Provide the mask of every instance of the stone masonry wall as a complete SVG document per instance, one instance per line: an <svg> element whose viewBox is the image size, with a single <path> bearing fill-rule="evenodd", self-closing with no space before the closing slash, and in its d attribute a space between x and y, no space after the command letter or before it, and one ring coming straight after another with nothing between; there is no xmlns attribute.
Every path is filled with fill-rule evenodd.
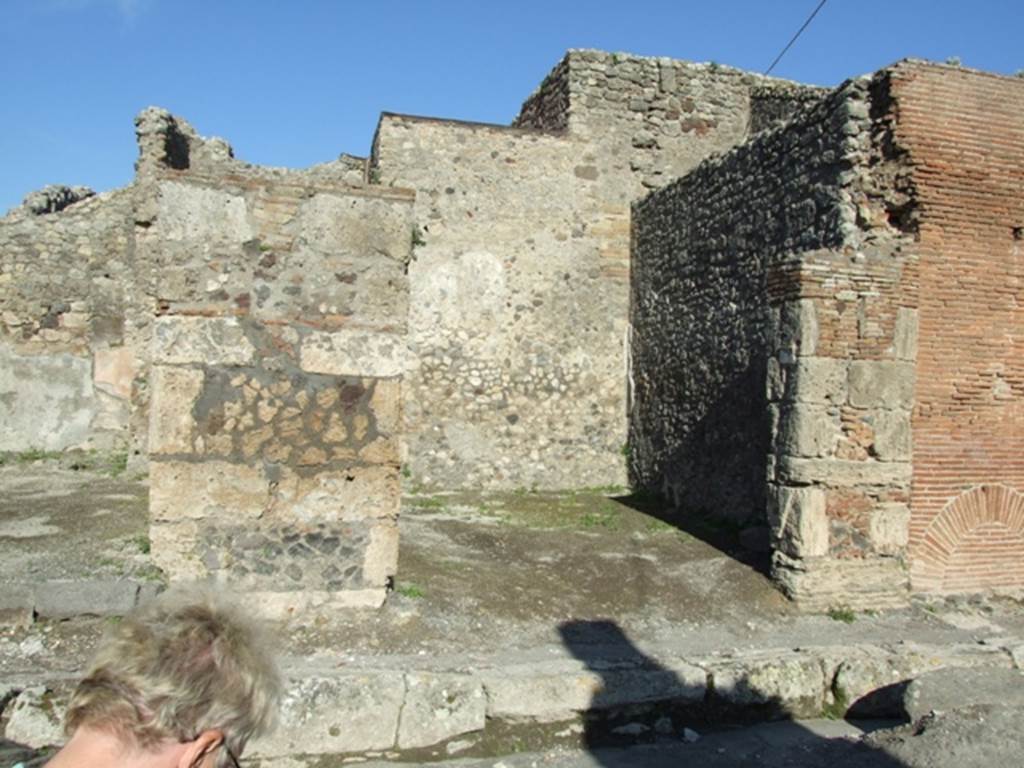
<svg viewBox="0 0 1024 768"><path fill-rule="evenodd" d="M128 443L130 408L134 376L133 349L125 333L125 312L134 283L131 217L132 192L126 189L84 199L61 208L78 195L52 195L46 190L0 220L0 451L120 448Z"/></svg>
<svg viewBox="0 0 1024 768"><path fill-rule="evenodd" d="M622 346L624 337L629 223L624 207L604 204L600 191L602 168L584 142L518 129L385 115L379 125L372 162L382 184L416 187L417 244L409 267L411 364L405 405L409 471L414 484L454 487L560 488L624 483L621 449L624 439Z"/></svg>
<svg viewBox="0 0 1024 768"><path fill-rule="evenodd" d="M632 484L668 495L678 507L741 522L764 522L767 456L771 451L772 434L765 383L781 307L771 305L770 281L782 263L800 253L835 248L841 241L838 194L840 166L831 118L837 107L834 101L805 116L790 130L759 136L720 159L708 161L683 178L633 205L633 235L630 459Z"/></svg>
<svg viewBox="0 0 1024 768"><path fill-rule="evenodd" d="M611 168L620 180L617 202L628 203L688 172L712 153L725 151L746 139L751 132L751 94L756 88L761 95L778 90L792 101L804 94L817 99L823 90L711 63L701 64L661 57L655 58L591 50L571 50L524 105L513 125L550 130L565 130L588 141L595 156L611 159Z"/></svg>
<svg viewBox="0 0 1024 768"><path fill-rule="evenodd" d="M630 442L634 474L644 486L669 490L680 505L742 520L766 515L773 551L774 575L786 592L808 606L897 603L906 598L905 552L909 509L909 416L913 395L916 318L913 237L905 231L904 163L891 149L888 106L877 82L862 79L848 83L821 102L805 108L786 126L760 135L635 206L633 372L635 389ZM756 455L766 448L763 475Z"/></svg>
<svg viewBox="0 0 1024 768"><path fill-rule="evenodd" d="M150 267L159 315L153 330L150 415L151 521L154 560L174 578L213 576L260 595L265 610L279 614L308 606L379 605L397 564L401 384L405 363L407 296L405 269L411 252L411 193L314 181L304 174L246 174L230 175L168 170L145 179L151 214L138 238L139 255Z"/></svg>
<svg viewBox="0 0 1024 768"><path fill-rule="evenodd" d="M1024 588L1024 343L1020 331L1024 326L1024 85L1019 79L923 63L906 63L892 71L890 93L896 107L895 141L907 153L916 203L920 291L916 394L913 413L913 487L910 527L911 574L914 591L951 592Z"/></svg>
<svg viewBox="0 0 1024 768"><path fill-rule="evenodd" d="M149 383L147 403L152 554L171 578L214 578L259 595L262 609L275 615L310 608L381 604L397 563L402 376L404 372L408 305L405 271L410 257L412 192L362 184L363 170L347 160L299 171L256 167L234 160L229 146L221 140L201 138L186 122L151 108L137 119L140 148L134 217L140 301L152 310L138 325L150 343L138 363Z"/></svg>
<svg viewBox="0 0 1024 768"><path fill-rule="evenodd" d="M407 394L408 462L416 481L438 486L561 487L619 484L625 481L625 319L627 314L629 204L650 186L666 182L712 152L730 147L747 136L751 87L782 85L796 93L801 87L721 67L590 51L571 51L525 104L514 129L384 115L378 130L370 170L382 184L417 188L416 220L422 242L410 267L412 354L414 365Z"/></svg>

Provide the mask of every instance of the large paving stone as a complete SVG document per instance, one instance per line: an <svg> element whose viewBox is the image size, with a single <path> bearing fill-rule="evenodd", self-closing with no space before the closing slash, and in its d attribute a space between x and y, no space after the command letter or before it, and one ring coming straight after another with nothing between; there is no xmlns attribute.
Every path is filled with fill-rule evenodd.
<svg viewBox="0 0 1024 768"><path fill-rule="evenodd" d="M342 753L389 749L395 745L400 711L404 700L405 683L401 672L380 672L331 676L311 676L296 680L288 687L282 704L280 722L275 732L254 742L246 752L247 756L264 757L280 757L292 755Z"/></svg>
<svg viewBox="0 0 1024 768"><path fill-rule="evenodd" d="M45 618L64 619L87 614L103 616L123 616L135 607L139 594L139 582L122 579L97 579L85 581L62 580L46 581L36 587L35 611L38 615Z"/></svg>
<svg viewBox="0 0 1024 768"><path fill-rule="evenodd" d="M932 712L945 712L973 705L1009 705L1024 709L1024 673L1014 669L984 668L946 668L919 676L910 682L903 693L902 706L908 719L913 722Z"/></svg>
<svg viewBox="0 0 1024 768"><path fill-rule="evenodd" d="M488 717L502 719L553 722L572 719L580 712L596 709L606 709L622 705L663 701L697 702L704 699L708 675L698 666L680 662L661 669L611 669L599 671L575 668L567 664L515 667L482 675L488 698Z"/></svg>
<svg viewBox="0 0 1024 768"><path fill-rule="evenodd" d="M794 654L788 657L780 656L744 659L711 666L713 694L718 702L732 708L765 707L797 717L814 717L820 715L824 704L826 684L823 666L816 656Z"/></svg>
<svg viewBox="0 0 1024 768"><path fill-rule="evenodd" d="M425 673L412 673L406 676L407 690L398 730L398 747L404 749L428 746L439 743L458 735L481 730L485 727L487 704L482 685L478 679L463 675L440 675Z"/></svg>

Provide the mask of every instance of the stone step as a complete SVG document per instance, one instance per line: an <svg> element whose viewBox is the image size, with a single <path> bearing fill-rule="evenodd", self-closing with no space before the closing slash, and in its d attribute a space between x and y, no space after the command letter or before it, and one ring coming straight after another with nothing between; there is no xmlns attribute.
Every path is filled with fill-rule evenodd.
<svg viewBox="0 0 1024 768"><path fill-rule="evenodd" d="M468 756L544 748L553 744L610 744L648 741L660 736L683 736L686 728L712 729L731 723L796 718L909 718L908 701L919 711L922 697L906 696L910 682L938 670L1002 670L1018 676L1024 662L1024 639L1006 637L979 642L932 645L911 642L762 649L687 657L618 657L596 653L585 658L550 658L550 648L506 657L477 658L470 667L422 657L345 658L323 654L283 660L288 683L278 730L250 745L246 756L266 760L328 755L437 760L454 754ZM5 738L37 747L60 741L59 718L74 682L69 676L9 680L0 700L8 699ZM1013 690L1003 674L1001 690Z"/></svg>
<svg viewBox="0 0 1024 768"><path fill-rule="evenodd" d="M28 625L36 618L61 620L85 616L122 616L133 610L140 602L156 595L163 588L159 582L127 578L104 578L51 579L29 583L7 582L0 584L0 618L5 624Z"/></svg>

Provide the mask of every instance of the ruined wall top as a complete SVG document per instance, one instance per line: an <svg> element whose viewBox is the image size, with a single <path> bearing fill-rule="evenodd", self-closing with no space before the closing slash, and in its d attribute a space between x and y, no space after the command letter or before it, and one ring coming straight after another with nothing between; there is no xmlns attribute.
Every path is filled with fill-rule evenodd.
<svg viewBox="0 0 1024 768"><path fill-rule="evenodd" d="M768 115L755 116L754 132L792 114L792 109L779 109L782 104L799 104L820 99L829 89L771 77L712 62L699 63L665 57L650 57L588 49L570 49L524 104L513 124L553 131L579 131L596 130L607 116L609 101L629 118L640 118L651 112L659 113L662 120L689 120L696 129L708 118L709 107L724 106L738 85L752 112L762 107L769 110ZM704 101L694 96L707 96Z"/></svg>
<svg viewBox="0 0 1024 768"><path fill-rule="evenodd" d="M351 185L362 185L366 182L365 159L342 153L338 159L300 170L251 164L235 158L233 148L226 140L216 137L203 137L185 120L160 107L151 106L141 111L135 118L135 124L139 155L135 165L137 178L146 179L169 170L216 176L232 175L267 181L281 180L286 177L293 179L299 174L305 182L345 183Z"/></svg>

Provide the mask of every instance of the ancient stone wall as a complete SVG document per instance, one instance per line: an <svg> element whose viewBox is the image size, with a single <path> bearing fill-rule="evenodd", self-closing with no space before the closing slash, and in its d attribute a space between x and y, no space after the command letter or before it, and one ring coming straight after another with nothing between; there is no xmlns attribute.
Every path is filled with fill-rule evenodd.
<svg viewBox="0 0 1024 768"><path fill-rule="evenodd" d="M0 451L118 448L128 443L130 406L134 375L133 351L125 333L125 313L134 284L134 263L131 220L132 190L122 190L78 200L72 190L54 189L30 196L25 205L0 220Z"/></svg>
<svg viewBox="0 0 1024 768"><path fill-rule="evenodd" d="M1024 339L1024 192L1024 81L945 66L908 63L893 70L890 91L897 115L893 139L907 155L916 204L915 219L920 257L920 282L917 379L913 417L913 486L910 528L911 575L914 591L952 592L1024 588Z"/></svg>
<svg viewBox="0 0 1024 768"><path fill-rule="evenodd" d="M712 153L724 151L745 140L751 131L752 111L751 93L757 89L763 102L778 88L781 101L791 102L820 97L822 90L719 65L590 50L571 50L524 105L514 125L549 130L565 130L588 141L595 156L610 160L610 169L620 181L617 201L628 203L686 173Z"/></svg>
<svg viewBox="0 0 1024 768"><path fill-rule="evenodd" d="M905 230L901 158L893 153L887 130L892 118L880 79L853 81L797 114L789 124L758 136L720 159L715 159L635 207L633 373L635 389L630 441L634 474L644 486L668 490L683 508L769 524L776 579L789 594L808 605L896 603L906 598L905 553L909 507L909 415L913 399L916 311L913 238Z"/></svg>
<svg viewBox="0 0 1024 768"><path fill-rule="evenodd" d="M632 321L632 403L630 415L630 469L634 485L668 494L679 507L743 523L764 521L767 455L771 452L772 423L769 414L765 382L781 308L772 305L771 280L786 260L804 252L834 248L841 242L839 210L840 134L834 127L835 100L814 110L788 130L757 137L722 158L706 162L680 180L636 203L633 210Z"/></svg>
<svg viewBox="0 0 1024 768"><path fill-rule="evenodd" d="M382 183L416 188L416 244L409 268L411 359L405 409L411 483L449 487L563 488L624 483L621 449L624 442L622 347L625 329L628 222L625 208L602 203L601 172L585 142L518 129L385 115L378 129L372 167Z"/></svg>
<svg viewBox="0 0 1024 768"><path fill-rule="evenodd" d="M629 203L654 185L665 183L712 152L732 146L747 136L751 88L781 84L796 94L801 87L722 67L589 51L571 51L526 102L513 128L385 115L379 125L370 172L382 184L417 188L416 220L422 242L410 267L413 372L407 392L408 461L416 482L445 487L574 487L624 483L625 407L625 320L627 313Z"/></svg>
<svg viewBox="0 0 1024 768"><path fill-rule="evenodd" d="M148 266L158 313L152 332L150 421L151 523L153 558L172 578L214 576L261 595L263 608L275 614L308 606L379 605L397 564L401 383L405 365L407 302L406 265L411 254L411 192L328 183L318 174L250 172L230 166L219 173L166 169L144 176L140 183L148 214L137 237L138 260Z"/></svg>

